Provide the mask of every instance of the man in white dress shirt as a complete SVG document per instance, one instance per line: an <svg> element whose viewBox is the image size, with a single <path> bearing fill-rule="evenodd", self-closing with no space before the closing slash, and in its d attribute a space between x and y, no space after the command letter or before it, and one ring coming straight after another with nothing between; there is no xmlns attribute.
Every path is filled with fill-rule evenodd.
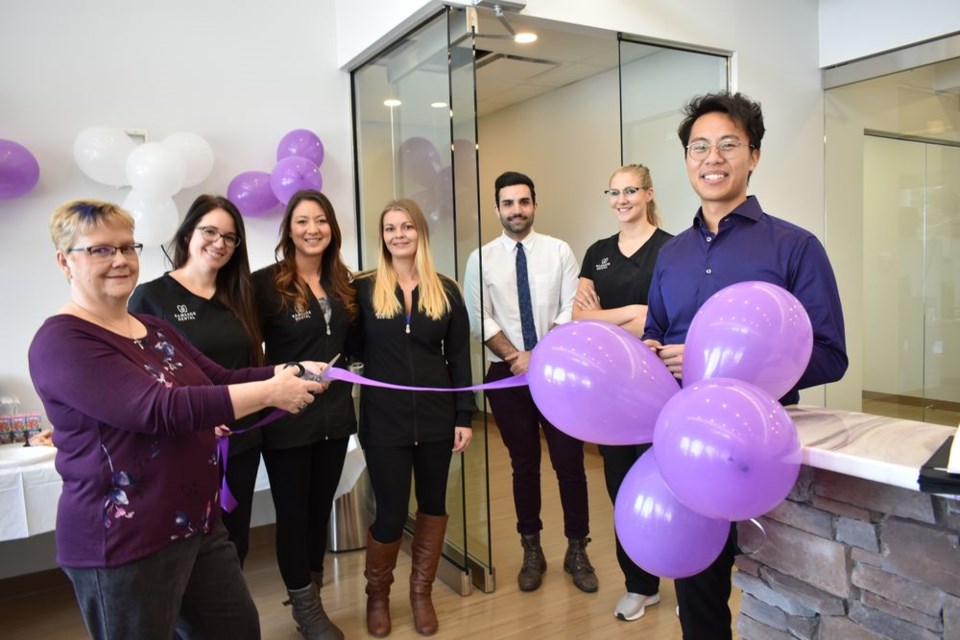
<svg viewBox="0 0 960 640"><path fill-rule="evenodd" d="M528 175L507 171L495 181L495 208L503 229L502 235L471 254L466 267L465 289L472 331L487 346L490 364L485 381L491 382L527 372L532 346L553 326L570 320L579 272L577 260L566 242L532 231L537 205L535 187ZM541 460L540 429L543 431L558 482L568 545L563 569L572 575L575 586L586 592L597 592L598 580L586 552L589 529L588 499L583 457L583 442L563 433L546 420L536 406L526 386L487 392L487 396L498 428L511 457L514 499L524 557L517 581L522 591L539 589L547 564L540 544L541 518L540 464Z"/></svg>

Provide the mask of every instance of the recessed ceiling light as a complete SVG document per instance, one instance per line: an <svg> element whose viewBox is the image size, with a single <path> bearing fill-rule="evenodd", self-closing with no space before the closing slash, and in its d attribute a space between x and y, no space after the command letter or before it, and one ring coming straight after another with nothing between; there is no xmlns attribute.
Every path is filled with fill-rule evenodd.
<svg viewBox="0 0 960 640"><path fill-rule="evenodd" d="M445 108L449 105L445 102L441 101L431 102L430 107L438 109Z"/></svg>
<svg viewBox="0 0 960 640"><path fill-rule="evenodd" d="M514 37L514 41L519 44L526 44L530 43L535 42L538 38L537 34L530 32L518 32Z"/></svg>
<svg viewBox="0 0 960 640"><path fill-rule="evenodd" d="M388 107L394 107L402 105L402 100L392 98L384 100L383 104Z"/></svg>

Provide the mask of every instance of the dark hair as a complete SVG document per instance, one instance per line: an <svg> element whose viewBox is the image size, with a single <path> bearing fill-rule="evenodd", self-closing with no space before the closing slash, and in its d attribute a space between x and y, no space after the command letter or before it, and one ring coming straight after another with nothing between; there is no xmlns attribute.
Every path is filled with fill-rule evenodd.
<svg viewBox="0 0 960 640"><path fill-rule="evenodd" d="M236 316L247 334L253 356L252 365L262 365L264 361L262 346L262 338L257 317L249 265L245 228L241 214L235 205L225 197L213 195L200 195L192 203L171 242L173 254L172 265L174 269L182 268L190 259L189 246L193 234L201 219L210 212L221 209L232 217L239 241L227 263L217 272L215 298Z"/></svg>
<svg viewBox="0 0 960 640"><path fill-rule="evenodd" d="M750 145L759 151L765 130L762 112L760 104L751 100L746 96L738 92L734 94L725 91L698 96L692 99L682 110L684 117L678 128L678 135L685 152L688 144L692 128L696 120L706 114L714 112L721 112L726 114L747 133Z"/></svg>
<svg viewBox="0 0 960 640"><path fill-rule="evenodd" d="M517 185L525 185L529 187L533 203L536 204L536 193L533 181L526 175L518 172L508 171L496 178L495 185L495 205L499 208L499 192L504 188Z"/></svg>
<svg viewBox="0 0 960 640"><path fill-rule="evenodd" d="M286 206L279 233L280 237L274 251L278 265L275 281L276 286L283 300L298 310L309 309L309 293L306 283L298 276L295 257L296 251L290 232L290 228L293 212L301 202L310 201L319 205L324 212L331 230L331 241L321 258L321 280L330 295L342 303L350 320L356 317L358 310L356 302L356 293L349 270L343 262L341 257L342 235L332 203L324 194L316 190L300 190L293 195Z"/></svg>

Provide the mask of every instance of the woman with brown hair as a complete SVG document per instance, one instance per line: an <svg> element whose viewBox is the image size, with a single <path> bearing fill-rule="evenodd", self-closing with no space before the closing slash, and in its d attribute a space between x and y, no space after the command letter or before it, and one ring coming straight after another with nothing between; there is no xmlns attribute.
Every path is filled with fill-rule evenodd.
<svg viewBox="0 0 960 640"><path fill-rule="evenodd" d="M452 453L463 453L472 438L471 415L475 407L472 392L426 393L366 387L360 397L360 436L377 505L376 519L368 532L366 566L368 632L377 638L390 634L389 593L408 509L412 476L416 487L417 513L412 548L410 599L416 631L431 636L439 627L431 596L446 529L446 485ZM471 384L468 316L457 282L437 273L431 257L427 221L416 202L404 199L388 203L380 216L380 254L377 269L360 275L356 281L365 375L371 379L400 385L441 388L467 387Z"/></svg>
<svg viewBox="0 0 960 640"><path fill-rule="evenodd" d="M343 639L343 632L327 618L320 597L329 516L345 459L349 437L357 430L350 384L335 383L304 412L282 418L263 434L262 454L268 471L276 514L276 552L281 575L290 596L293 616L302 634L309 639ZM341 258L341 233L331 201L317 190L301 190L287 204L276 249L277 263L253 273L258 309L267 362L276 363L296 360L308 354L329 361L344 353L348 334L357 312L356 296L349 272Z"/></svg>
<svg viewBox="0 0 960 640"><path fill-rule="evenodd" d="M150 314L163 319L172 325L204 354L225 368L234 369L264 364L247 251L245 227L240 212L230 200L221 196L201 195L193 202L171 241L173 270L154 280L137 286L128 303L129 311ZM230 435L228 459L224 461L226 482L238 504L232 510L223 512L222 519L239 557L242 567L249 548L249 533L253 496L260 458L261 431ZM248 428L258 420L258 413L230 424L226 432Z"/></svg>

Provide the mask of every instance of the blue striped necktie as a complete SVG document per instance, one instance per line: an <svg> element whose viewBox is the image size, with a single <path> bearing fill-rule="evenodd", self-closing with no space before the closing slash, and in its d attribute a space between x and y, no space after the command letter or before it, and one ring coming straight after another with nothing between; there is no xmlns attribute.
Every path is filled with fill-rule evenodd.
<svg viewBox="0 0 960 640"><path fill-rule="evenodd" d="M524 351L531 351L537 343L537 336L532 305L525 252L522 243L517 242L516 269L518 298Z"/></svg>

